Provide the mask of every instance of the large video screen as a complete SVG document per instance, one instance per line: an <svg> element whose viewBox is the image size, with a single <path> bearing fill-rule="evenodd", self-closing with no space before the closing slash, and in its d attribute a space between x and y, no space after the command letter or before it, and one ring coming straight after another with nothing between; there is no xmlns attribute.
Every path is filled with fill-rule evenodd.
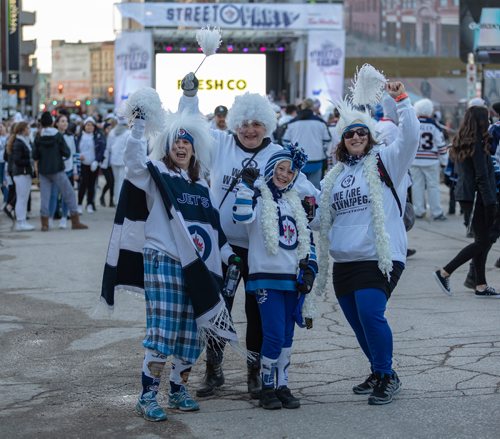
<svg viewBox="0 0 500 439"><path fill-rule="evenodd" d="M236 96L248 92L266 95L266 56L262 54L215 54L206 59L196 75L200 82L198 95L200 111L204 114L212 113L217 105L223 105L230 108ZM204 54L161 53L156 55L156 64L155 87L163 103L164 108L176 111L178 106L178 102L182 94L181 81L186 74L195 70L204 58Z"/></svg>

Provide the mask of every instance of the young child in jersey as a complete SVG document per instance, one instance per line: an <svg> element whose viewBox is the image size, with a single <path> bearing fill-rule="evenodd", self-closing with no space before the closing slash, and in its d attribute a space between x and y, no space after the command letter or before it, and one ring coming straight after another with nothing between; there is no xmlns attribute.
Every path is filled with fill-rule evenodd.
<svg viewBox="0 0 500 439"><path fill-rule="evenodd" d="M272 155L266 165L264 175L255 182L259 170L244 170L233 209L233 220L246 225L249 239L249 276L245 291L256 295L262 322L263 338L261 353L261 367L262 387L259 405L265 409L296 408L300 407L300 400L293 396L288 386L288 375L295 322L294 313L301 295L310 293L317 270L315 250L306 215L297 192L293 188L296 179L307 158L302 149L290 145Z"/></svg>

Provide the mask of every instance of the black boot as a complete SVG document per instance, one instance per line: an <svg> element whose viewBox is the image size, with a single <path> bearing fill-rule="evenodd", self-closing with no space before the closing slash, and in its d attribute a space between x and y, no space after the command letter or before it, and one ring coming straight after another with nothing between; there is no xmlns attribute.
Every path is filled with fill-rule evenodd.
<svg viewBox="0 0 500 439"><path fill-rule="evenodd" d="M277 396L274 388L263 388L260 393L259 401L259 405L263 408L269 410L274 410L282 408L282 403Z"/></svg>
<svg viewBox="0 0 500 439"><path fill-rule="evenodd" d="M222 368L222 363L217 363L206 361L206 370L201 386L197 389L196 394L199 397L205 397L210 396L214 394L215 389L220 387L224 384L225 380Z"/></svg>
<svg viewBox="0 0 500 439"><path fill-rule="evenodd" d="M248 391L252 399L259 399L261 394L262 382L260 374L260 362L258 361L247 365L247 373L248 371L247 379Z"/></svg>
<svg viewBox="0 0 500 439"><path fill-rule="evenodd" d="M100 205L104 207L106 207L105 199L104 198L104 194L102 194L100 198Z"/></svg>
<svg viewBox="0 0 500 439"><path fill-rule="evenodd" d="M290 390L287 386L281 386L275 390L276 397L281 401L283 408L291 409L295 409L300 407L300 399L293 396Z"/></svg>

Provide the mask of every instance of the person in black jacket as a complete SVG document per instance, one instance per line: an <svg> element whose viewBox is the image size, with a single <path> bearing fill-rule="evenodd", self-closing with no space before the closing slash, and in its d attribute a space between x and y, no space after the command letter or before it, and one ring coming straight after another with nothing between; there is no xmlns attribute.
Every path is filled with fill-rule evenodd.
<svg viewBox="0 0 500 439"><path fill-rule="evenodd" d="M26 219L28 202L30 194L32 181L32 175L34 171L31 148L31 144L29 139L30 129L28 123L24 122L18 122L15 126L7 143L6 152L7 150L9 170L13 178L16 189L16 201L15 206L16 222L15 231L30 231L34 229L33 225L27 223Z"/></svg>
<svg viewBox="0 0 500 439"><path fill-rule="evenodd" d="M492 245L493 224L496 212L496 189L494 171L490 150L488 130L489 122L487 108L476 106L467 109L457 135L454 139L450 154L455 163L455 168L458 178L455 189L455 196L465 214L470 212L470 220L474 236L474 242L463 249L446 265L435 272L434 277L445 294L452 295L450 284L450 276L455 270L466 262L472 259L475 271L475 296L499 296L494 288L487 285L485 274L485 266L488 253Z"/></svg>
<svg viewBox="0 0 500 439"><path fill-rule="evenodd" d="M65 167L64 163L64 159L70 157L71 153L62 135L56 128L52 127L53 121L51 114L48 112L44 112L41 117L41 124L42 128L40 133L35 139L35 143L33 151L33 158L38 161L38 169L40 184L40 199L41 231L49 231L49 209L50 199L53 183L57 186L62 195L64 202L68 205L72 224L72 229L87 229L88 227L80 222L77 207L75 194L71 185L64 171Z"/></svg>

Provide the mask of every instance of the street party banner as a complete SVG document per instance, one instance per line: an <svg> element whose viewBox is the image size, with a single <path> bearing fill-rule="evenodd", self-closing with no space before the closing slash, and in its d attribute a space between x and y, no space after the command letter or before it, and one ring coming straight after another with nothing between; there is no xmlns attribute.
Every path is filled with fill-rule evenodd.
<svg viewBox="0 0 500 439"><path fill-rule="evenodd" d="M246 29L299 29L303 30L324 29L343 29L343 15L342 4L298 4L276 3L271 4L261 3L184 3L180 4L172 3L121 3L116 5L123 18L131 18L146 27L177 27L181 26L200 27L209 25L223 28Z"/></svg>
<svg viewBox="0 0 500 439"><path fill-rule="evenodd" d="M345 51L345 31L341 30L334 31L313 31L308 33L307 64L307 68L306 97L317 99L321 102L321 108L323 112L331 104L330 101L342 98L343 94Z"/></svg>
<svg viewBox="0 0 500 439"><path fill-rule="evenodd" d="M144 87L153 87L153 81L152 75L153 69L153 44L152 33L149 31L138 31L136 32L122 32L115 41L115 107L117 107L133 93L138 90Z"/></svg>

